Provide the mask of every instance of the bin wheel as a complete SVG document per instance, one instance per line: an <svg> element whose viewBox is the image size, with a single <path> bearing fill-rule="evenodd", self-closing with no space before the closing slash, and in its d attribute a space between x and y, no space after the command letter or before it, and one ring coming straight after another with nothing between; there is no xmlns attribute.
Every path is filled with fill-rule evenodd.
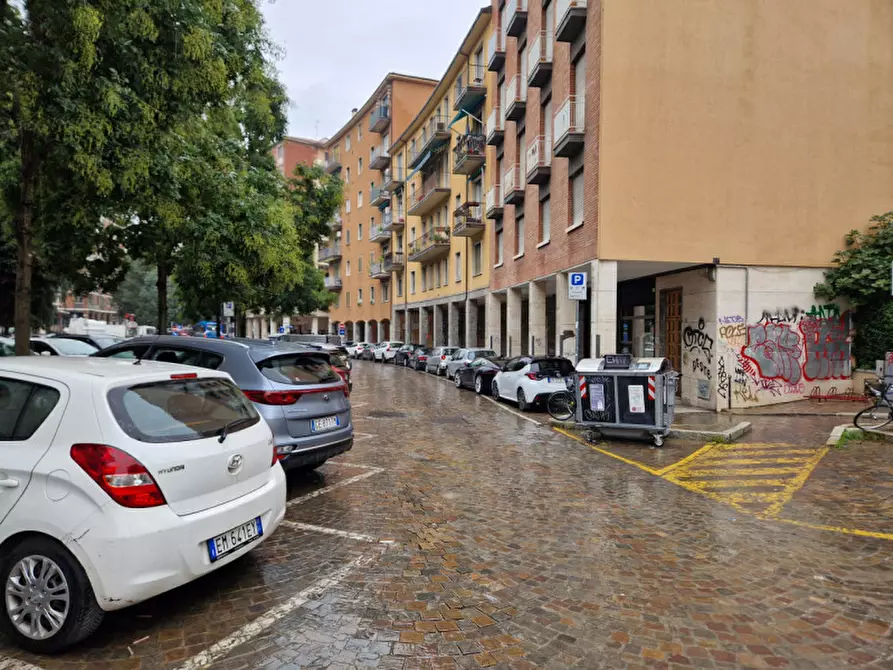
<svg viewBox="0 0 893 670"><path fill-rule="evenodd" d="M664 440L662 436L658 435L654 435L653 438L654 438L654 442L656 447L662 447L664 443Z"/></svg>
<svg viewBox="0 0 893 670"><path fill-rule="evenodd" d="M590 430L588 434L588 441L591 443L596 443L601 439L602 435L601 431L595 430Z"/></svg>

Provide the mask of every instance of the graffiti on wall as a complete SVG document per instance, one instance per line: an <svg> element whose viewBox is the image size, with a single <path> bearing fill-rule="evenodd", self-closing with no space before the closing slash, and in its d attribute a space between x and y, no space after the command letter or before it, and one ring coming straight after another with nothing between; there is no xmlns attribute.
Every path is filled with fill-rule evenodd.
<svg viewBox="0 0 893 670"><path fill-rule="evenodd" d="M707 380L712 380L712 371L709 365L699 358L694 358L691 362L691 366L692 372Z"/></svg>
<svg viewBox="0 0 893 670"><path fill-rule="evenodd" d="M683 344L688 351L705 357L708 363L712 362L714 342L713 338L705 331L706 324L703 318L699 319L697 330L688 325L683 332Z"/></svg>
<svg viewBox="0 0 893 670"><path fill-rule="evenodd" d="M846 378L850 376L850 351L849 332L845 318L809 318L800 322L800 330L803 337L806 359L803 368L804 377L810 381Z"/></svg>
<svg viewBox="0 0 893 670"><path fill-rule="evenodd" d="M780 379L789 383L798 383L801 378L800 358L802 353L800 345L800 336L784 323L768 322L747 327L747 343L742 350L742 355L754 363L761 379Z"/></svg>

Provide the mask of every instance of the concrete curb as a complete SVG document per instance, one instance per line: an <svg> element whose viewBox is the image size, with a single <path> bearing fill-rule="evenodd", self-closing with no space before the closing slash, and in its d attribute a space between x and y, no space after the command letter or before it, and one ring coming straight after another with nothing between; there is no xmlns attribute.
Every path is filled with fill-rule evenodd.
<svg viewBox="0 0 893 670"><path fill-rule="evenodd" d="M826 443L827 446L837 447L844 435L848 431L859 431L860 429L851 424L843 424L836 427L832 430ZM885 432L871 432L867 434L877 437L886 442L893 442L893 434Z"/></svg>
<svg viewBox="0 0 893 670"><path fill-rule="evenodd" d="M826 413L818 412L773 412L759 413L749 412L745 413L739 412L729 412L725 411L720 413L729 416L752 417L835 417L854 418L858 412L849 413L845 412Z"/></svg>
<svg viewBox="0 0 893 670"><path fill-rule="evenodd" d="M752 430L752 423L744 421L731 428L724 431L695 430L678 428L671 428L668 437L683 440L730 443ZM551 426L568 430L574 430L578 428L575 422L571 421L561 421L554 419L550 419Z"/></svg>

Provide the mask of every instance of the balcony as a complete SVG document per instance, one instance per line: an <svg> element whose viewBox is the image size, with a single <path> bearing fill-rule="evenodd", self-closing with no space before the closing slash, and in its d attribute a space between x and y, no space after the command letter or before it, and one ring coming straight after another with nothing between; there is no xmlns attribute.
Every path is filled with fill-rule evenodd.
<svg viewBox="0 0 893 670"><path fill-rule="evenodd" d="M445 116L437 114L429 120L422 132L421 138L421 142L417 144L417 148L414 154L410 158L409 168L413 169L418 168L428 154L428 153L450 142L450 131L449 126L450 120Z"/></svg>
<svg viewBox="0 0 893 670"><path fill-rule="evenodd" d="M327 157L325 164L325 169L326 173L330 174L334 174L338 172L342 169L342 165L340 155L337 151L331 155Z"/></svg>
<svg viewBox="0 0 893 670"><path fill-rule="evenodd" d="M370 202L371 206L380 207L383 205L389 205L391 198L391 192L380 186L377 186L370 189Z"/></svg>
<svg viewBox="0 0 893 670"><path fill-rule="evenodd" d="M503 218L503 200L502 196L501 185L496 184L487 192L485 205L486 213L486 217L492 219L499 219Z"/></svg>
<svg viewBox="0 0 893 670"><path fill-rule="evenodd" d="M383 261L371 264L369 272L371 278L376 279L390 279L390 271L386 269Z"/></svg>
<svg viewBox="0 0 893 670"><path fill-rule="evenodd" d="M524 118L526 111L527 89L527 84L520 75L515 75L511 80L506 90L507 100L502 102L507 105L505 116L506 120L518 121Z"/></svg>
<svg viewBox="0 0 893 670"><path fill-rule="evenodd" d="M404 172L402 168L389 168L382 173L382 188L393 193L401 188L404 183Z"/></svg>
<svg viewBox="0 0 893 670"><path fill-rule="evenodd" d="M488 41L488 70L492 72L500 72L504 66L506 57L504 38L499 30L494 30Z"/></svg>
<svg viewBox="0 0 893 670"><path fill-rule="evenodd" d="M428 262L449 254L450 248L450 229L447 227L435 227L426 232L418 239L410 242L409 247L409 262Z"/></svg>
<svg viewBox="0 0 893 670"><path fill-rule="evenodd" d="M526 166L527 170L526 179L526 183L531 184L544 184L548 183L551 175L552 145L552 139L548 136L537 136L527 149L526 158Z"/></svg>
<svg viewBox="0 0 893 670"><path fill-rule="evenodd" d="M554 156L559 157L571 157L576 155L583 149L585 134L585 98L581 96L570 96L561 106L555 114L554 123L555 140L554 145Z"/></svg>
<svg viewBox="0 0 893 670"><path fill-rule="evenodd" d="M555 40L562 42L573 42L583 30L586 22L587 6L587 0L557 0L556 9L556 14L557 26L555 32Z"/></svg>
<svg viewBox="0 0 893 670"><path fill-rule="evenodd" d="M329 224L330 229L333 231L342 230L342 217L340 212L336 212L332 218Z"/></svg>
<svg viewBox="0 0 893 670"><path fill-rule="evenodd" d="M388 273L401 270L404 266L403 252L395 252L393 253L384 254L383 260L384 266Z"/></svg>
<svg viewBox="0 0 893 670"><path fill-rule="evenodd" d="M451 192L449 175L440 175L434 174L425 179L420 190L410 197L408 214L414 216L425 216L432 212L449 200Z"/></svg>
<svg viewBox="0 0 893 670"><path fill-rule="evenodd" d="M521 36L526 31L528 12L528 0L507 0L504 9L504 19L505 31L507 35L517 37Z"/></svg>
<svg viewBox="0 0 893 670"><path fill-rule="evenodd" d="M453 109L458 111L462 110L469 111L476 109L482 103L486 96L485 70L483 64L469 64L465 72L457 80L455 87L455 100Z"/></svg>
<svg viewBox="0 0 893 670"><path fill-rule="evenodd" d="M376 242L380 243L385 242L390 242L391 238L391 232L385 228L383 224L371 226L369 240L372 242Z"/></svg>
<svg viewBox="0 0 893 670"><path fill-rule="evenodd" d="M388 210L383 213L382 224L382 228L390 232L398 232L404 229L405 223L405 217L402 209L398 211Z"/></svg>
<svg viewBox="0 0 893 670"><path fill-rule="evenodd" d="M476 236L485 230L485 224L483 218L483 208L479 202L466 202L454 211L454 219L453 236L460 237L472 237Z"/></svg>
<svg viewBox="0 0 893 670"><path fill-rule="evenodd" d="M370 114L369 127L370 131L377 133L382 133L388 130L390 126L391 114L390 103L388 99L384 99L375 104Z"/></svg>
<svg viewBox="0 0 893 670"><path fill-rule="evenodd" d="M342 279L339 277L330 277L328 276L324 278L324 285L327 290L334 291L338 291L342 290L343 286Z"/></svg>
<svg viewBox="0 0 893 670"><path fill-rule="evenodd" d="M503 183L503 189L504 204L509 205L523 205L525 194L525 189L524 176L521 172L521 168L519 164L515 164L505 173Z"/></svg>
<svg viewBox="0 0 893 670"><path fill-rule="evenodd" d="M390 166L391 158L388 153L389 149L389 145L384 144L370 149L370 160L369 165L372 170L384 170Z"/></svg>
<svg viewBox="0 0 893 670"><path fill-rule="evenodd" d="M330 246L319 249L318 260L321 263L327 263L339 260L342 256L341 243L336 243Z"/></svg>
<svg viewBox="0 0 893 670"><path fill-rule="evenodd" d="M487 144L493 146L499 146L504 142L505 130L505 120L502 108L497 106L493 108L487 120L485 128L487 140Z"/></svg>
<svg viewBox="0 0 893 670"><path fill-rule="evenodd" d="M527 56L528 85L539 88L547 83L551 79L553 64L553 36L545 31L540 31L532 41Z"/></svg>
<svg viewBox="0 0 893 670"><path fill-rule="evenodd" d="M455 174L472 175L482 167L486 159L486 145L485 136L480 134L466 134L458 137L453 151L454 155L453 171Z"/></svg>

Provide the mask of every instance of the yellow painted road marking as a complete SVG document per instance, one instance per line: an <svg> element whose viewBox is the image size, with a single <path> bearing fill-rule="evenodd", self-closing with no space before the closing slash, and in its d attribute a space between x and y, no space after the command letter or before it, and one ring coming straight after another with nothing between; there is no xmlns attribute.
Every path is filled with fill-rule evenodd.
<svg viewBox="0 0 893 670"><path fill-rule="evenodd" d="M810 456L815 454L817 449L813 448L807 449L776 449L770 450L760 448L756 449L730 449L723 452L736 457L749 457L768 458L773 459L779 457L804 456Z"/></svg>
<svg viewBox="0 0 893 670"><path fill-rule="evenodd" d="M702 477L757 476L795 474L800 471L800 467L784 467L780 468L755 468L725 469L711 468L687 469L683 476L688 477Z"/></svg>
<svg viewBox="0 0 893 670"><path fill-rule="evenodd" d="M760 465L783 464L798 464L803 463L806 459L801 457L783 458L732 458L722 459L712 455L711 457L704 459L703 464L712 466L719 465Z"/></svg>
<svg viewBox="0 0 893 670"><path fill-rule="evenodd" d="M802 488L813 471L820 461L829 451L829 447L825 446L817 451L815 455L806 463L801 471L788 486L785 492L786 496L785 499L778 502L764 512L764 516L771 517L776 516L786 504L790 501L794 494Z"/></svg>
<svg viewBox="0 0 893 670"><path fill-rule="evenodd" d="M766 487L785 488L787 484L786 480L776 479L761 479L757 480L749 479L745 480L739 479L717 480L698 481L700 485L706 487L715 489L722 488L735 488Z"/></svg>
<svg viewBox="0 0 893 670"><path fill-rule="evenodd" d="M790 519L776 517L772 520L802 527L818 530L828 531L845 534L893 541L893 534L887 533L868 531L827 525L817 524Z"/></svg>

